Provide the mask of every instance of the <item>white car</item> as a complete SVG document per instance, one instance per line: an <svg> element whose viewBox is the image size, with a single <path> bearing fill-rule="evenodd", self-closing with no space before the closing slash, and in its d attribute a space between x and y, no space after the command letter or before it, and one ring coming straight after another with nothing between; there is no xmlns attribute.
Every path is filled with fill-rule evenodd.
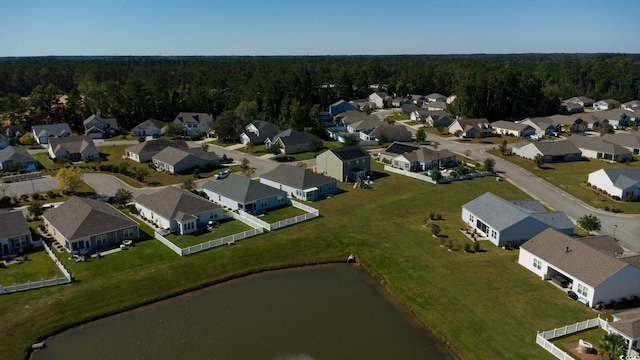
<svg viewBox="0 0 640 360"><path fill-rule="evenodd" d="M225 170L220 172L214 175L214 179L222 179L226 178L230 174L230 170L228 169Z"/></svg>

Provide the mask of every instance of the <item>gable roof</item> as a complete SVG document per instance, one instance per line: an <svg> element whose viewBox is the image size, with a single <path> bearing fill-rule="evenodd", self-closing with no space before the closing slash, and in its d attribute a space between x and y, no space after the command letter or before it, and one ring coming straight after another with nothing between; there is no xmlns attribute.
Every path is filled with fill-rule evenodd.
<svg viewBox="0 0 640 360"><path fill-rule="evenodd" d="M159 152L164 149L168 147L173 147L179 149L188 149L189 147L187 143L183 140L154 139L155 140L149 140L132 146L126 149L129 152L138 154L145 153L152 153Z"/></svg>
<svg viewBox="0 0 640 360"><path fill-rule="evenodd" d="M640 134L634 133L616 133L614 134L606 134L602 136L603 139L612 143L620 145L626 147L630 147L640 149Z"/></svg>
<svg viewBox="0 0 640 360"><path fill-rule="evenodd" d="M275 142L279 139L285 146L302 145L307 145L312 138L316 138L322 141L321 139L314 135L308 132L304 131L299 131L291 129L288 129L274 136L271 142Z"/></svg>
<svg viewBox="0 0 640 360"><path fill-rule="evenodd" d="M575 227L565 213L561 212L547 212L538 200L525 200L507 201L490 192L486 193L475 199L463 205L462 207L487 223L494 229L500 231L506 229L519 222L531 217L551 227L561 229L567 229Z"/></svg>
<svg viewBox="0 0 640 360"><path fill-rule="evenodd" d="M96 120L100 122L108 124L111 128L115 129L119 128L118 127L117 119L113 118L102 118L100 112L95 113L97 114L93 114L84 120L83 123L85 125L93 120Z"/></svg>
<svg viewBox="0 0 640 360"><path fill-rule="evenodd" d="M5 239L19 236L23 235L30 234L30 230L23 214L21 211L10 211L0 210L0 239Z"/></svg>
<svg viewBox="0 0 640 360"><path fill-rule="evenodd" d="M261 178L267 179L285 185L298 189L306 189L319 186L330 183L335 183L336 180L330 177L296 166L282 164L273 170L261 176Z"/></svg>
<svg viewBox="0 0 640 360"><path fill-rule="evenodd" d="M34 125L32 126L32 130L36 135L36 137L57 136L67 136L71 134L70 126L66 123L54 123L56 124Z"/></svg>
<svg viewBox="0 0 640 360"><path fill-rule="evenodd" d="M215 181L209 181L203 185L203 189L208 190L234 200L240 203L250 203L255 201L280 195L286 196L286 192L271 187L237 174L231 173L226 179Z"/></svg>
<svg viewBox="0 0 640 360"><path fill-rule="evenodd" d="M537 142L525 143L524 146L530 145L534 147L544 155L577 154L581 154L580 150L574 143L567 141L541 141ZM524 147L522 146L516 146L523 143L518 143L513 147Z"/></svg>
<svg viewBox="0 0 640 360"><path fill-rule="evenodd" d="M220 208L220 206L188 191L171 186L149 194L142 194L135 198L135 202L140 204L169 220L176 219L184 214L196 214L214 210Z"/></svg>
<svg viewBox="0 0 640 360"><path fill-rule="evenodd" d="M334 147L326 151L329 151L336 156L339 160L343 161L356 160L354 159L366 158L370 157L370 154L358 145L354 145L346 147L338 148Z"/></svg>
<svg viewBox="0 0 640 360"><path fill-rule="evenodd" d="M153 119L151 118L137 125L136 128L144 129L148 129L152 126L158 127L156 128L161 129L167 125L169 123L159 120Z"/></svg>
<svg viewBox="0 0 640 360"><path fill-rule="evenodd" d="M521 132L526 129L531 127L530 125L521 123L517 123L509 121L501 120L497 120L499 121L492 122L491 125L494 128L498 128L512 130L516 131Z"/></svg>
<svg viewBox="0 0 640 360"><path fill-rule="evenodd" d="M607 176L615 186L620 189L625 189L640 183L640 169L601 169Z"/></svg>
<svg viewBox="0 0 640 360"><path fill-rule="evenodd" d="M409 144L398 142L394 142L390 145L383 151L384 153L397 154L399 155L402 154L416 150L420 148L420 146Z"/></svg>
<svg viewBox="0 0 640 360"><path fill-rule="evenodd" d="M382 134L386 136L407 136L411 137L411 132L403 125L397 125L383 124L375 128L369 135L374 137L379 136Z"/></svg>
<svg viewBox="0 0 640 360"><path fill-rule="evenodd" d="M523 244L521 248L542 259L560 270L577 278L590 286L595 287L626 267L633 266L622 260L614 253L608 254L600 249L593 246L593 241L582 241L579 239L575 239L556 230L549 228L542 232ZM593 264L598 264L598 266L593 266Z"/></svg>
<svg viewBox="0 0 640 360"><path fill-rule="evenodd" d="M634 339L640 338L640 309L636 308L636 309L629 310L622 312L614 314L613 315L614 318L618 319L617 321L609 322L608 325L623 334Z"/></svg>
<svg viewBox="0 0 640 360"><path fill-rule="evenodd" d="M406 159L411 162L429 162L436 161L440 159L445 159L451 157L455 157L455 154L449 150L446 149L438 151L433 150L423 146L413 151L405 153L401 155Z"/></svg>
<svg viewBox="0 0 640 360"><path fill-rule="evenodd" d="M212 161L218 158L217 154L213 152L207 152L200 148L196 148L180 149L170 146L165 148L152 157L154 160L162 162L166 164L175 165L186 158L193 157L195 161Z"/></svg>
<svg viewBox="0 0 640 360"><path fill-rule="evenodd" d="M619 145L614 144L599 137L590 137L578 135L573 135L568 137L567 141L573 142L578 148L591 150L600 152L608 154L618 155L631 153L630 151Z"/></svg>
<svg viewBox="0 0 640 360"><path fill-rule="evenodd" d="M204 113L184 112L180 112L176 117L176 119L181 121L183 123L189 119L193 119L199 123L203 123L206 119L211 119L211 115Z"/></svg>
<svg viewBox="0 0 640 360"><path fill-rule="evenodd" d="M81 197L73 196L59 206L46 211L43 216L61 235L70 240L92 236L135 226L137 227L138 223L128 217L107 203L100 201Z"/></svg>
<svg viewBox="0 0 640 360"><path fill-rule="evenodd" d="M35 162L36 160L27 150L17 147L13 146L9 146L3 149L0 149L0 165L6 161L10 160L16 162L24 163L29 162Z"/></svg>
<svg viewBox="0 0 640 360"><path fill-rule="evenodd" d="M4 126L0 126L0 134L9 138L13 137L18 138L25 134L25 133L24 129L22 125L8 125Z"/></svg>
<svg viewBox="0 0 640 360"><path fill-rule="evenodd" d="M53 150L55 154L62 148L66 149L70 153L82 153L86 149L91 147L95 148L95 145L91 136L85 135L80 136L67 137L55 138L49 138L49 145Z"/></svg>
<svg viewBox="0 0 640 360"><path fill-rule="evenodd" d="M629 101L622 104L623 105L627 108L634 109L632 108L640 107L640 100L631 100L633 101Z"/></svg>

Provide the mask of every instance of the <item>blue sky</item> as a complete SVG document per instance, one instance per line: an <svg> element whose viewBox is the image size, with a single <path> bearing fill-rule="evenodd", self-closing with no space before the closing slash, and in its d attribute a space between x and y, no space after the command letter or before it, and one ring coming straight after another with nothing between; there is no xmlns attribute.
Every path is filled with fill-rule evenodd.
<svg viewBox="0 0 640 360"><path fill-rule="evenodd" d="M329 55L527 53L598 53L603 52L640 53L640 30L636 24L640 11L640 0L508 0L444 0L438 1L416 0L395 1L311 0L237 0L232 1L204 0L169 1L163 0L57 0L0 0L0 56L91 55Z"/></svg>

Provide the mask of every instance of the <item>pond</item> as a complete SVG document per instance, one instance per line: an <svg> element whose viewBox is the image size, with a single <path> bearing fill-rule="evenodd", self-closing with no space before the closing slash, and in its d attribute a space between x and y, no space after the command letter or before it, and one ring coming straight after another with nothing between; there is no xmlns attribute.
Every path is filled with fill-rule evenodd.
<svg viewBox="0 0 640 360"><path fill-rule="evenodd" d="M32 353L32 359L58 359L79 358L102 359L201 359L435 359L452 359L435 338L408 313L391 302L369 276L356 265L336 264L266 272L227 282L83 325L69 330L46 340L46 348Z"/></svg>

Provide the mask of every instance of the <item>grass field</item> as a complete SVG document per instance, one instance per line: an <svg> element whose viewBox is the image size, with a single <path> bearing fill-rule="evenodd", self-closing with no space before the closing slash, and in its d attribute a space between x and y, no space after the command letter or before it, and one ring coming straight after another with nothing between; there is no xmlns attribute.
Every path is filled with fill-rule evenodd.
<svg viewBox="0 0 640 360"><path fill-rule="evenodd" d="M62 259L77 281L71 284L21 293L0 296L0 338L12 340L0 342L0 352L4 359L24 359L31 344L59 331L84 322L250 273L272 269L345 260L349 253L356 254L360 263L396 300L403 304L441 340L462 359L553 359L551 355L535 344L535 330L545 330L594 317L593 311L568 299L564 293L517 264L518 252L499 249L485 241L481 245L483 252L471 254L460 251L467 240L459 230L465 224L460 218L460 206L489 190L506 199L525 199L526 194L506 182L497 182L491 177L440 185L433 185L405 177L382 173L382 164L373 164L376 175L371 189L354 189L347 184L340 184L341 194L312 204L322 212L319 218L248 239L232 247L222 247L181 258L149 236L130 249L87 262L77 263ZM446 251L422 224L430 212L442 214L441 235L454 244L454 251ZM141 229L151 234L150 228L142 223Z"/></svg>
<svg viewBox="0 0 640 360"><path fill-rule="evenodd" d="M166 238L178 247L183 248L194 245L221 238L227 236L253 229L251 227L245 224L240 221L230 218L220 221L219 220L220 226L214 229L204 229L193 234L181 235L177 235L171 234L164 237Z"/></svg>
<svg viewBox="0 0 640 360"><path fill-rule="evenodd" d="M489 152L515 164L523 168L532 173L536 176L552 184L575 197L596 208L614 207L621 210L625 213L635 214L640 213L640 202L632 202L616 201L584 185L588 179L588 174L603 168L636 169L640 168L640 161L636 160L628 164L620 163L610 163L605 161L584 159L583 161L555 163L546 163L542 168L538 168L533 161L516 156L501 156L498 150L494 150Z"/></svg>

